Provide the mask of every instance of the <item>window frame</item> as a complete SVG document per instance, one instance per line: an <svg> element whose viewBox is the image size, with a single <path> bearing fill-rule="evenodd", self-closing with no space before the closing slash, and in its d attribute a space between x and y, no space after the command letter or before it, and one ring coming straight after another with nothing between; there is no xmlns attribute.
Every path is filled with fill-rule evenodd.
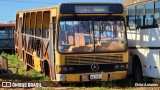
<svg viewBox="0 0 160 90"><path fill-rule="evenodd" d="M157 24L156 21L158 19L155 19L155 14L157 13L159 13L159 19L160 17L160 11L158 12L156 10L156 3L160 3L160 1L155 1L154 4L154 14L155 24L154 22L155 26L160 27L160 23Z"/></svg>
<svg viewBox="0 0 160 90"><path fill-rule="evenodd" d="M140 28L144 28L144 16L145 12L144 11L145 7L144 4L139 4L137 5L136 6L136 12L135 16L136 20L135 18L136 22L136 29ZM137 18L138 14L141 18L142 16L142 21L139 23L143 24L139 26L137 22L138 22ZM138 5L139 7L142 6L142 13L137 14L138 12Z"/></svg>
<svg viewBox="0 0 160 90"><path fill-rule="evenodd" d="M0 30L0 35L4 38L0 38L1 40L4 39L13 39L13 27L1 27Z"/></svg>
<svg viewBox="0 0 160 90"><path fill-rule="evenodd" d="M137 6L134 5L130 6L127 10L127 27L130 29L128 30L132 30L136 29L136 7ZM131 15L129 9L131 10L131 8L134 8L134 15L133 15L135 27L130 28L132 27L129 25L130 21L129 23L130 18L130 14L131 16L132 14ZM132 11L132 13L133 13L133 12Z"/></svg>
<svg viewBox="0 0 160 90"><path fill-rule="evenodd" d="M95 53L113 53L122 52L126 52L127 50L128 41L127 40L127 32L125 28L124 30L124 34L126 35L122 36L126 39L125 49L124 50L116 51L108 51L102 52L104 51L100 52L96 52L95 49L95 44L94 46L94 51L92 52L75 52L77 53L73 52L65 53L66 52L61 52L58 48L57 46L57 48L58 53L63 54L82 54ZM59 21L58 28L59 26L58 34L57 38L58 36L57 41L57 45L58 47L59 45L59 37L60 31L59 33L60 29L59 25L60 27L60 21L64 18L66 19L71 17L67 16L64 16L64 17L60 17L58 23ZM124 20L124 24L125 26L125 21L124 17L121 16L116 16L116 18L120 18L121 17L122 19L123 22ZM103 17L96 16L93 18L101 18ZM93 37L95 35L93 31ZM84 18L82 17L84 16L80 17L78 18ZM76 18L75 16L74 18ZM95 43L95 41L93 42ZM90 16L89 15L89 17L90 17ZM112 16L111 15L111 17L112 17Z"/></svg>
<svg viewBox="0 0 160 90"><path fill-rule="evenodd" d="M154 17L156 17L155 14L158 13L159 13L158 19L159 18L160 18L160 9L159 12L156 12L156 4L157 2L160 3L160 1L156 0L158 1L148 1L136 4L133 4L129 6L127 6L127 10L129 10L130 7L135 7L135 21L136 27L133 29L129 28L129 30L145 29L152 28L156 28L160 27L160 22L157 24L156 22L157 18ZM151 25L146 25L146 20L147 16L145 15L147 15L146 6L148 4L152 4L150 3L154 4L153 13L152 17L153 15L153 24ZM136 20L138 14L137 13L138 6L142 5L143 7L143 18L142 16L143 20L141 23L143 22L143 25L142 26L138 26L138 23L137 18ZM127 27L129 27L129 11L127 11ZM157 5L159 5L158 3Z"/></svg>
<svg viewBox="0 0 160 90"><path fill-rule="evenodd" d="M154 19L155 15L154 17L155 11L155 6L154 2L148 2L146 3L145 4L145 10L144 23L144 27L147 28L154 28L155 26L154 27L155 23L154 25L155 21L155 17ZM148 25L148 23L146 26L146 19L148 15L149 15L152 14L153 18L153 22L152 25ZM153 4L153 9L152 13L149 13L148 14L147 8L148 10L147 5L151 5L149 4Z"/></svg>

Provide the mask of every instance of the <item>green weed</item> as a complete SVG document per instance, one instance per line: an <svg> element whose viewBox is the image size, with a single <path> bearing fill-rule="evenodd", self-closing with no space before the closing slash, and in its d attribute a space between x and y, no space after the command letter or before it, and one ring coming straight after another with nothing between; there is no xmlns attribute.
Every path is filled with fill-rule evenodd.
<svg viewBox="0 0 160 90"><path fill-rule="evenodd" d="M2 56L6 58L7 58L8 62L8 66L10 70L11 69L13 73L13 75L9 78L13 80L13 79L17 79L18 81L18 79L22 80L23 78L25 79L29 78L27 79L32 78L34 80L38 80L36 79L41 80L46 80L44 81L50 80L50 77L48 76L46 76L32 69L28 71L25 70L24 66L24 62L19 59L16 55L12 54L12 55L2 52L1 55Z"/></svg>
<svg viewBox="0 0 160 90"><path fill-rule="evenodd" d="M30 72L30 76L33 77L44 77L44 75L40 73L33 69L31 69Z"/></svg>

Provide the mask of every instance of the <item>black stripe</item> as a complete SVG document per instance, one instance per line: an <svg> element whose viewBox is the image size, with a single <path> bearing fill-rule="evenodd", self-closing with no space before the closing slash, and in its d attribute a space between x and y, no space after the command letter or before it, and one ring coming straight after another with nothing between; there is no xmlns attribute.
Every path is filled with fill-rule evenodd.
<svg viewBox="0 0 160 90"><path fill-rule="evenodd" d="M160 47L127 47L130 49L160 49Z"/></svg>
<svg viewBox="0 0 160 90"><path fill-rule="evenodd" d="M126 65L128 65L128 63L116 63L112 64L96 64L100 67L99 68L97 71L93 71L91 68L91 64L85 65L61 65L56 67L66 67L67 68L67 72L66 72L63 71L58 74L71 74L80 73L84 73L99 72L107 72L122 71L127 71L128 69L127 70ZM114 65L115 66L116 65L125 65L125 68L121 69L123 68L115 69ZM75 68L71 71L68 69L71 67Z"/></svg>

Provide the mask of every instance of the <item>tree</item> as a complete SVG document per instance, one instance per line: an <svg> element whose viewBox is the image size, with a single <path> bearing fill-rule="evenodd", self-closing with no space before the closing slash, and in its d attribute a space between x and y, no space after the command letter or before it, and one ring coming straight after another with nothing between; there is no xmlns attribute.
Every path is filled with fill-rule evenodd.
<svg viewBox="0 0 160 90"><path fill-rule="evenodd" d="M15 24L16 22L16 20L11 20L6 23L10 24Z"/></svg>

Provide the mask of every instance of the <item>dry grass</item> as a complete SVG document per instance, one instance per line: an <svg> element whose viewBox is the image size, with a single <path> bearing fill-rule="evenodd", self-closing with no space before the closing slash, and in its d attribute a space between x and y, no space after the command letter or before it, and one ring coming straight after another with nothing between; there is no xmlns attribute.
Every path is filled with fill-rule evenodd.
<svg viewBox="0 0 160 90"><path fill-rule="evenodd" d="M46 77L42 74L38 73L34 70L32 70L28 72L26 72L23 66L23 62L18 59L17 56L13 55L10 55L3 53L4 56L8 58L9 66L13 73L13 75L8 77L9 76L3 77L2 76L0 81L10 81L10 79L13 83L13 81L32 82L32 81L37 82L41 82L42 84L42 86L46 86L48 87L43 87L33 88L30 90L34 89L32 90L71 90L69 89L76 90L112 90L116 89L121 90L160 90L160 87L139 87L135 86L136 81L135 83L134 79L130 78L130 77L125 79L125 80L108 81L104 82L95 82L79 83L75 84L77 83L66 84L62 86L58 85L53 82L49 80L49 77ZM160 81L158 80L155 80L151 81L143 81L142 84L148 83L159 84L160 86ZM3 89L2 87L1 90ZM15 89L17 90L16 87ZM17 69L18 67L18 71ZM44 82L45 81L47 82Z"/></svg>

